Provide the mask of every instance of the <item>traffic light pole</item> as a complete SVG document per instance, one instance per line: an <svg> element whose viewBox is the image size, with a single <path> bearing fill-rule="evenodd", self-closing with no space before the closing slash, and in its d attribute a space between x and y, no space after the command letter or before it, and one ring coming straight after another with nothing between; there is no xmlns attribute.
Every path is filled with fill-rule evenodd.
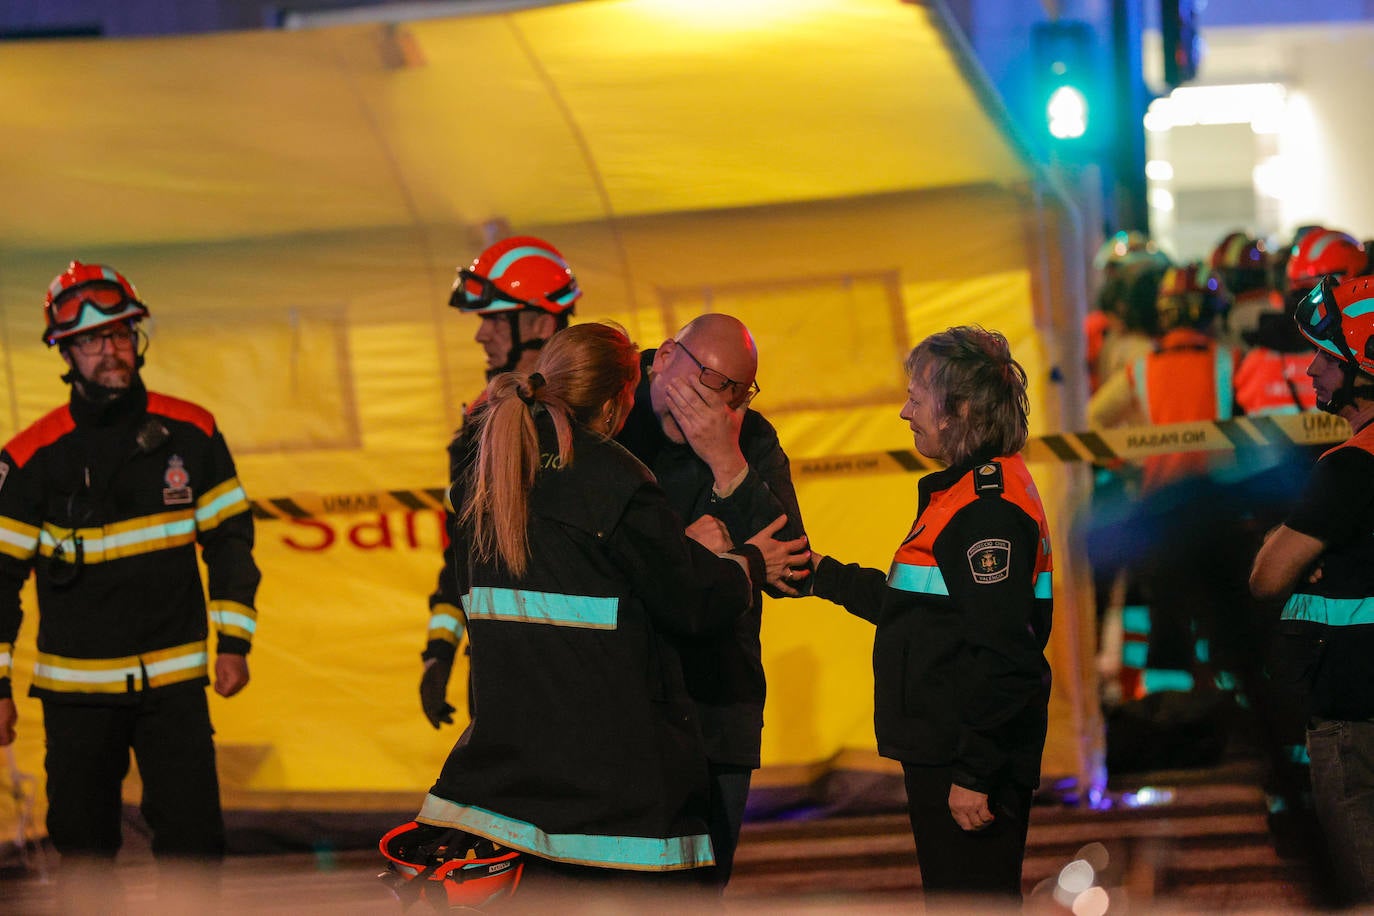
<svg viewBox="0 0 1374 916"><path fill-rule="evenodd" d="M1145 134L1143 118L1150 99L1144 82L1141 48L1143 13L1140 0L1111 0L1112 67L1114 98L1110 168L1109 207L1113 212L1107 214L1108 221L1117 229L1136 229L1149 234L1149 217L1145 168Z"/></svg>

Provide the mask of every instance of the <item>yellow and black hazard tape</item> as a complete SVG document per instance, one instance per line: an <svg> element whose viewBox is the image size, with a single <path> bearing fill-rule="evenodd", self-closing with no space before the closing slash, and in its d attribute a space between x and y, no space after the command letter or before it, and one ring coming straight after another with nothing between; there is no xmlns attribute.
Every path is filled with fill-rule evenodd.
<svg viewBox="0 0 1374 916"><path fill-rule="evenodd" d="M395 511L441 511L445 509L446 488L370 491L341 494L319 494L307 492L297 493L291 496L249 501L255 520L278 520L303 519L329 515L376 513Z"/></svg>
<svg viewBox="0 0 1374 916"><path fill-rule="evenodd" d="M1352 432L1345 420L1319 411L1297 414L1186 423L1044 435L1030 439L1023 454L1028 462L1070 463L1081 462L1107 463L1180 452L1198 451L1219 452L1278 446L1327 444L1342 441ZM254 518L261 520L284 520L343 514L444 510L446 490L442 488L375 491L330 495L300 493L285 497L251 501ZM911 449L900 449L792 460L791 469L794 478L888 472L926 472L943 466Z"/></svg>
<svg viewBox="0 0 1374 916"><path fill-rule="evenodd" d="M1071 433L1052 434L1031 438L1022 454L1028 462L1070 463L1079 462L1106 463L1188 451L1235 451L1249 448L1334 443L1348 438L1351 432L1346 420L1316 411L1297 414L1242 418L1226 421L1207 421ZM923 472L937 469L943 466L910 448L866 453L792 460L793 477L889 472Z"/></svg>

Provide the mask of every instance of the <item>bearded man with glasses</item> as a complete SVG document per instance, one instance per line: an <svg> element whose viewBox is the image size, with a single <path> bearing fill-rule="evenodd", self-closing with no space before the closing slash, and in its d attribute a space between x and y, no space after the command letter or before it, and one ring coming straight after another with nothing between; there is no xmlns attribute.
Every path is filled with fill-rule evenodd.
<svg viewBox="0 0 1374 916"><path fill-rule="evenodd" d="M721 313L698 316L659 348L643 352L641 381L629 419L617 439L653 471L670 504L687 525L687 534L718 553L762 535L794 540L805 534L786 455L771 424L750 406L760 389L756 381L758 350L746 326L737 319ZM729 880L753 770L759 766L765 690L760 641L761 601L755 601L753 610L739 618L734 629L715 639L680 646L685 678L701 722L712 778L710 831L716 859L715 882L722 889ZM786 574L791 586L765 589L772 597L797 596L808 591L809 565Z"/></svg>
<svg viewBox="0 0 1374 916"><path fill-rule="evenodd" d="M152 852L163 862L213 864L224 855L225 840L205 684L228 698L249 683L247 656L255 628L254 598L261 577L252 557L253 519L227 446L210 413L195 404L147 391L139 374L147 341L138 324L150 314L127 279L107 266L74 262L53 281L46 296L44 342L58 349L69 370L63 377L72 387L70 401L19 433L0 453L0 746L15 740L17 714L11 691L11 658L22 616L19 593L32 570L38 599L37 659L29 693L43 701L49 836L62 858L63 911L122 909L109 896L119 888L110 871L121 843L121 787L133 751L143 784L141 810L152 832ZM197 544L209 574L208 606L199 568ZM217 632L216 654L211 664L207 613Z"/></svg>

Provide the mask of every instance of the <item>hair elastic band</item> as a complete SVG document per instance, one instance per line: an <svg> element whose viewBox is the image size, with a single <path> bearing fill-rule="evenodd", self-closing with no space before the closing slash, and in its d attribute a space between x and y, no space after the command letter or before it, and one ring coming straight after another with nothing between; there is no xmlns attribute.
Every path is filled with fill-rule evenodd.
<svg viewBox="0 0 1374 916"><path fill-rule="evenodd" d="M517 386L517 393L520 399L528 406L533 406L535 402L535 392L544 385L545 381L544 377L540 373L536 372L530 375L527 380L528 390L528 394L521 390Z"/></svg>

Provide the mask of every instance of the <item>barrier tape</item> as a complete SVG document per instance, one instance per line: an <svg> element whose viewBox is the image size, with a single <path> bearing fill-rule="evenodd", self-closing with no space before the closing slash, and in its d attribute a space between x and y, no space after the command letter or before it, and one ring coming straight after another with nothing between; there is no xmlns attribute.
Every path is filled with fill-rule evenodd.
<svg viewBox="0 0 1374 916"><path fill-rule="evenodd" d="M1345 440L1351 433L1348 423L1341 418L1315 411L1307 413L1161 425L1045 435L1030 439L1022 455L1029 462L1067 463L1084 462L1103 463L1190 451L1222 452L1261 447L1328 444ZM444 510L445 488L375 491L327 495L305 492L283 497L250 502L255 519L264 521L314 518L319 516L402 511ZM791 466L793 478L896 472L927 472L943 466L910 448L793 460Z"/></svg>

